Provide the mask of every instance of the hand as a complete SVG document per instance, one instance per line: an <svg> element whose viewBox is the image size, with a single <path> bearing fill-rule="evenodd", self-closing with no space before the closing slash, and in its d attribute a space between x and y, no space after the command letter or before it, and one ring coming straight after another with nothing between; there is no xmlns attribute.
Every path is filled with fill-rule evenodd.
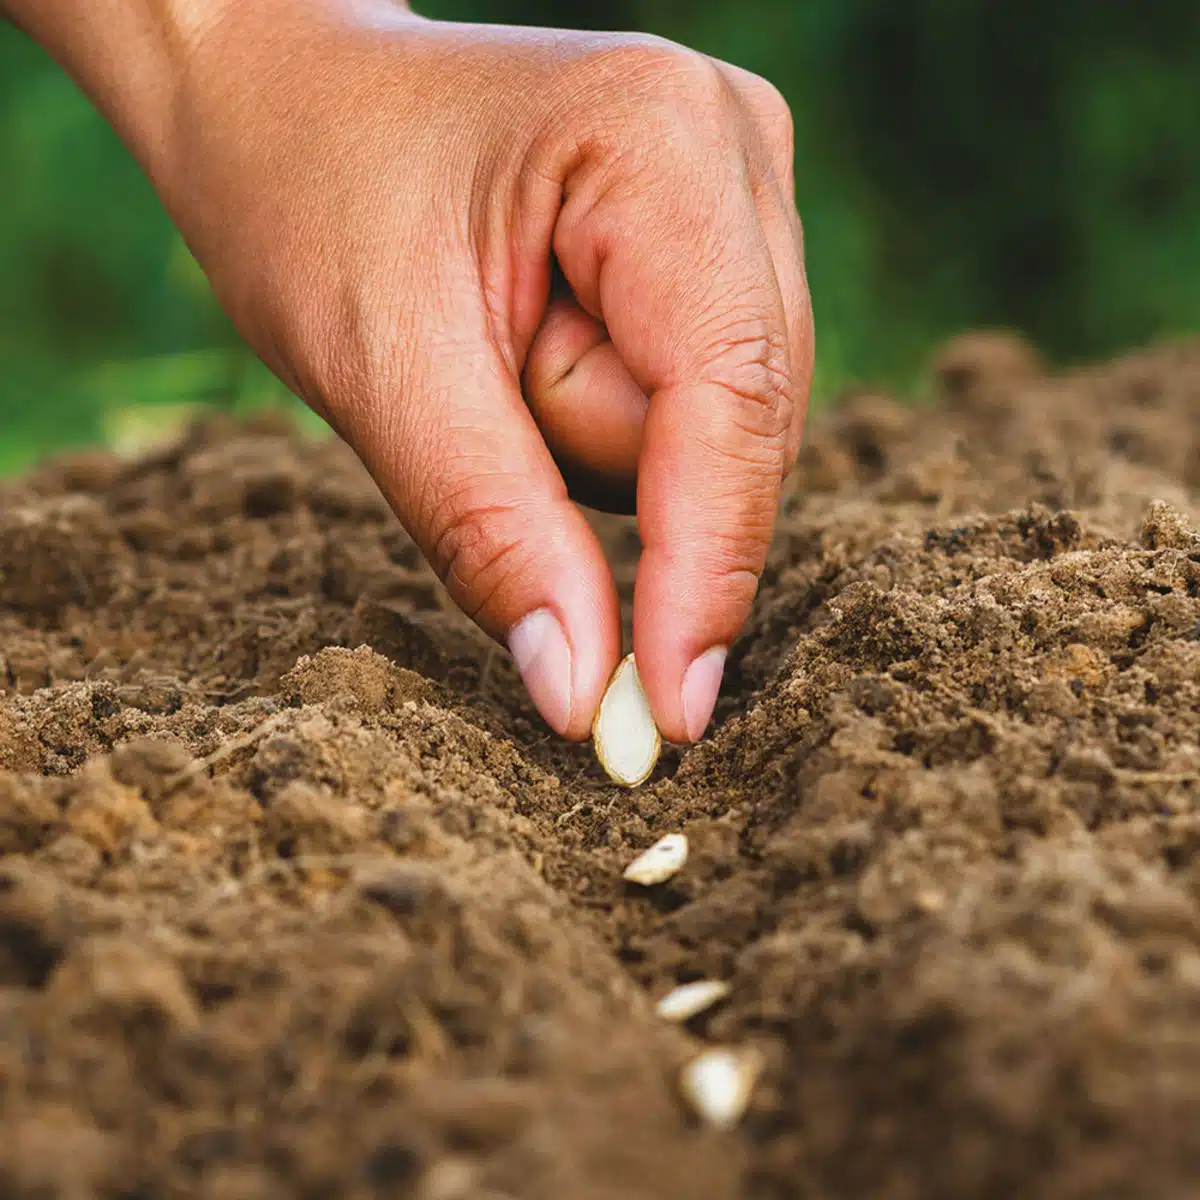
<svg viewBox="0 0 1200 1200"><path fill-rule="evenodd" d="M570 496L636 509L644 550L636 586L634 651L654 715L668 740L697 739L710 719L727 648L747 616L772 531L781 481L794 460L811 375L812 328L792 186L791 118L775 89L755 76L657 39L425 22L385 0L238 0L191 29L166 120L157 121L142 158L225 306L258 354L350 443L465 612L510 647L536 705L555 731L584 738L620 650L618 599L601 548Z"/></svg>

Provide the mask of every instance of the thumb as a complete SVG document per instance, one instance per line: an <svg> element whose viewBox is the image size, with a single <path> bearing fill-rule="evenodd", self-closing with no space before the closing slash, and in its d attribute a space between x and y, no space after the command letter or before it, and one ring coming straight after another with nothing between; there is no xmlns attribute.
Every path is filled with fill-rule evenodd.
<svg viewBox="0 0 1200 1200"><path fill-rule="evenodd" d="M617 594L600 544L573 501L521 395L518 382L494 348L481 317L478 335L447 344L446 333L421 340L423 369L413 373L420 386L403 403L379 402L349 431L351 440L399 517L460 606L486 633L507 644L532 699L553 730L573 739L584 739L621 648Z"/></svg>

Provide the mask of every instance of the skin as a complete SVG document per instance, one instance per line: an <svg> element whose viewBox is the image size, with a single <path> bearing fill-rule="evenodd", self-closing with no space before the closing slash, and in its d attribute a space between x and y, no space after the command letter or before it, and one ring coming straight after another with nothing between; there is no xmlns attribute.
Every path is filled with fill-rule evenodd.
<svg viewBox="0 0 1200 1200"><path fill-rule="evenodd" d="M656 38L427 22L388 0L0 0L0 9L53 53L120 133L148 174L233 320L255 351L352 446L462 608L488 633L511 647L542 716L563 736L584 738L621 650L617 594L602 550L574 501L637 513L644 550L636 585L634 651L651 707L666 739L693 741L709 721L723 654L747 617L774 524L781 481L794 462L812 374L812 323L794 195L791 116L773 86L744 71Z"/></svg>

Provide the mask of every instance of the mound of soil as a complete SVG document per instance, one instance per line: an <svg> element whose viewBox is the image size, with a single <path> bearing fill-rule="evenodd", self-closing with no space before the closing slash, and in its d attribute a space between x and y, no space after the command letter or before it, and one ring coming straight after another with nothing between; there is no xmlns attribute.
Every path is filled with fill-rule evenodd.
<svg viewBox="0 0 1200 1200"><path fill-rule="evenodd" d="M524 698L510 662L456 614L362 471L341 446L306 442L276 420L203 422L172 448L133 463L90 452L58 460L0 491L0 1190L11 1197L416 1197L420 1200L758 1198L1169 1197L1195 1195L1200 1150L1200 345L1160 348L1102 368L1048 377L1027 347L1001 336L973 336L944 350L938 403L914 410L862 393L809 433L753 616L734 654L710 739L666 756L653 782L630 794L608 784L589 752L549 737ZM765 1066L746 1117L733 1133L704 1129L679 1098L679 1068L707 1044L753 1046ZM623 884L621 868L659 835L686 831L693 851L682 874L654 890ZM657 1018L653 1002L677 982L728 979L729 1000L680 1029ZM639 545L630 523L597 518L628 598Z"/></svg>

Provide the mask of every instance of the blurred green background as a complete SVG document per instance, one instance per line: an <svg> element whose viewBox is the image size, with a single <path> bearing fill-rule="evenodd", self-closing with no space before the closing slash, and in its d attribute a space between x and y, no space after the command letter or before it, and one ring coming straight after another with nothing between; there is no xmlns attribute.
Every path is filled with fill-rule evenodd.
<svg viewBox="0 0 1200 1200"><path fill-rule="evenodd" d="M818 327L818 402L860 379L911 389L939 338L972 325L1002 325L1026 331L1058 362L1102 355L1152 339L1200 330L1200 6L1195 1L995 0L605 0L590 4L527 0L428 0L418 11L448 18L653 31L757 71L778 84L792 104L797 126L797 178ZM9 26L0 26L0 468L11 470L57 445L123 437L132 408L197 400L237 407L286 401L281 388L244 352L143 178L110 131L43 54Z"/></svg>

